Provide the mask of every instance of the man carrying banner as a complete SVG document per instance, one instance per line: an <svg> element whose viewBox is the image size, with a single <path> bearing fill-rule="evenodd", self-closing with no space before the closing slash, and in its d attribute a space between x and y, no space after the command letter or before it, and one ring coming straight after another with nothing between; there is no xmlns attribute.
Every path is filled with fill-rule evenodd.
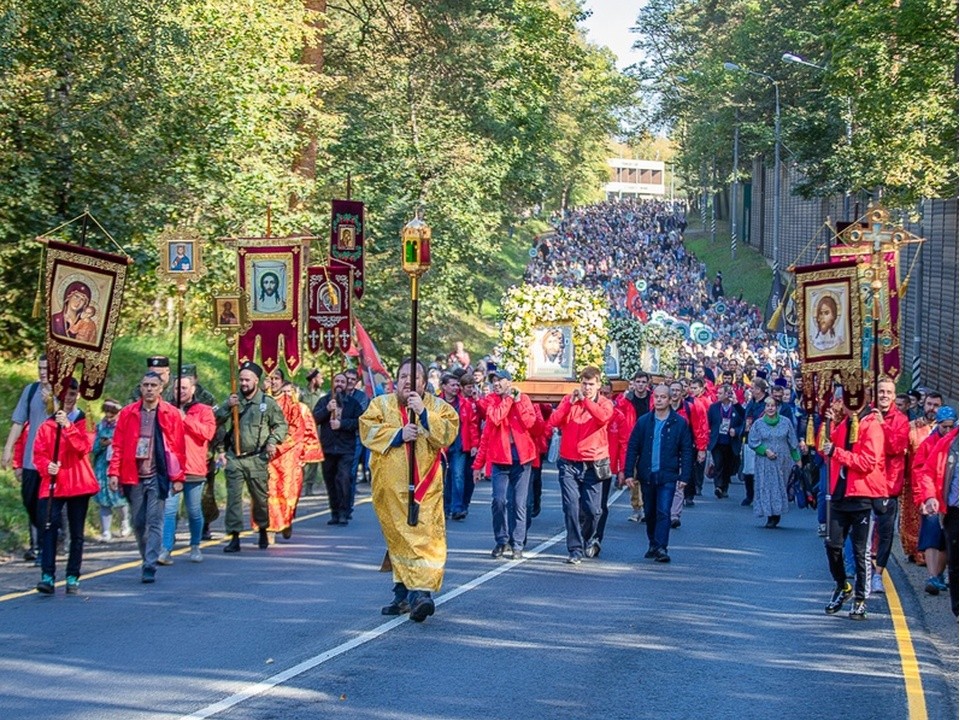
<svg viewBox="0 0 960 720"><path fill-rule="evenodd" d="M215 412L218 428L214 446L225 447L225 472L227 488L226 531L232 538L224 549L225 553L241 552L239 534L244 530L242 490L245 482L251 497L251 513L259 531L259 548L266 549L270 546L267 531L269 524L268 499L268 461L277 455L277 448L288 435L288 425L283 413L275 401L258 387L263 370L255 363L248 361L239 366L239 394L232 394ZM238 407L237 431L239 435L239 454L234 445L233 407Z"/></svg>
<svg viewBox="0 0 960 720"><path fill-rule="evenodd" d="M387 553L394 580L394 600L380 611L385 615L397 615L408 612L414 621L421 622L434 613L435 607L430 593L438 591L442 583L446 552L442 481L440 474L440 452L455 440L459 427L459 418L454 408L436 396L425 394L426 371L422 363L416 360L415 391L413 377L414 361L405 358L398 369L395 393L374 397L360 419L360 438L371 454L373 504L387 545ZM419 522L413 526L408 524L409 485L415 485L414 497L419 506ZM415 453L415 477L409 478L409 453Z"/></svg>

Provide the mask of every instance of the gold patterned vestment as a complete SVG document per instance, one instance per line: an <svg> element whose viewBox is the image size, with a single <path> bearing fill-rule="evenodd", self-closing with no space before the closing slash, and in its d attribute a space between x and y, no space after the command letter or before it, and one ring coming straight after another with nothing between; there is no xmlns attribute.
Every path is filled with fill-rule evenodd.
<svg viewBox="0 0 960 720"><path fill-rule="evenodd" d="M373 398L369 406L359 419L360 438L363 445L371 450L372 500L386 543L395 582L401 582L410 590L438 591L442 583L446 554L446 546L442 475L436 468L438 455L454 441L459 430L459 416L455 409L440 398L427 394L423 397L428 429L416 439L415 448L419 478L431 479L420 504L419 523L414 527L407 525L408 481L408 455L403 443L396 448L391 444L404 425L396 395L392 393Z"/></svg>

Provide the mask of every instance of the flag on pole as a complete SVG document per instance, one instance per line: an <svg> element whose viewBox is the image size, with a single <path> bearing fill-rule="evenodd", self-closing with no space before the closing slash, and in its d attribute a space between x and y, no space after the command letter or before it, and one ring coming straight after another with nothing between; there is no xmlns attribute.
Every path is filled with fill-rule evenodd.
<svg viewBox="0 0 960 720"><path fill-rule="evenodd" d="M358 358L359 369L364 391L370 397L394 391L393 381L382 361L374 343L360 322L358 318L354 317L354 324L356 340L354 346L347 354Z"/></svg>

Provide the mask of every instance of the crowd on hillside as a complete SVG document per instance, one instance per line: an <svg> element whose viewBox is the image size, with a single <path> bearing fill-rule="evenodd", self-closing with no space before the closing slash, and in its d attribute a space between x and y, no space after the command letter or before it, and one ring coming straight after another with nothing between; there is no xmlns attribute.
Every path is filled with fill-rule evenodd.
<svg viewBox="0 0 960 720"><path fill-rule="evenodd" d="M601 290L607 299L612 317L636 317L645 322L658 310L688 323L699 321L714 330L714 341L700 346L689 339L683 344L684 360L688 363L734 358L742 364L755 363L772 371L779 365L796 365L797 357L779 347L775 338L764 329L761 309L726 291L721 273L709 280L706 266L684 246L683 234L686 227L685 207L681 204L658 201L625 201L603 203L569 211L554 219L555 233L540 243L525 272L525 281L529 283L580 286ZM631 297L631 285L637 296Z"/></svg>

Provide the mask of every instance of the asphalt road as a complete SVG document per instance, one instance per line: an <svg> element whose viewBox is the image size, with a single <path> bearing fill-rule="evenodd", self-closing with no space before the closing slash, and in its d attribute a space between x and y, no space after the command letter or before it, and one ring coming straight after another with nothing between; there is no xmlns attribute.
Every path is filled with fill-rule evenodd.
<svg viewBox="0 0 960 720"><path fill-rule="evenodd" d="M890 575L912 639L905 645L894 629L891 594L870 599L868 621L861 623L822 613L831 588L814 512L793 510L773 532L736 501L699 497L671 538L669 566L641 559L647 545L642 526L628 522L628 495L619 495L612 508L601 558L568 567L555 473L546 473L544 510L533 526L525 561L492 560L488 483L479 486L468 520L448 526L449 561L436 615L420 625L378 614L391 595L391 576L376 572L384 551L379 529L363 487L354 521L347 527L327 527L324 498L305 498L292 538L260 552L248 536L239 556L223 555L221 543L207 547L202 565L176 555L174 566L160 569L156 585L142 586L132 544L89 545L80 597L45 597L29 592L40 572L17 562L0 567L0 719L105 718L353 719L594 718L957 718L957 669L948 648L956 645L956 625L945 597L927 598L914 592L915 580L896 567ZM907 700L912 687L908 649L915 651L923 693Z"/></svg>

